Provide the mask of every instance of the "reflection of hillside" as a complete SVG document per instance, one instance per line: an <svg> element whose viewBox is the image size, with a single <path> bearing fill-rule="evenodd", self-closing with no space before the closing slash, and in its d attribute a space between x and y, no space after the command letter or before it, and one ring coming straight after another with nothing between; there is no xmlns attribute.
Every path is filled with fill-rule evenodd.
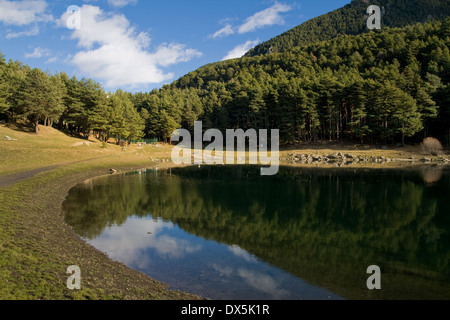
<svg viewBox="0 0 450 320"><path fill-rule="evenodd" d="M76 201L85 201L77 208L69 204L70 209L86 213L69 223L88 223L89 227L80 233L94 234L112 223L122 223L130 213L144 216L148 214L172 221L190 233L231 245L235 244L268 262L312 283L329 289L345 297L354 299L375 298L393 299L398 298L449 298L450 258L449 216L450 206L445 197L437 197L444 192L448 194L450 183L448 174L431 186L426 186L419 175L406 172L339 171L283 168L276 177L261 177L257 167L206 167L201 169L178 169L159 173L159 183L154 183L151 175L144 178L131 177L120 179L113 184L94 184L92 191L79 189L71 194ZM369 293L365 286L367 278L366 268L373 264L381 265L383 272L383 290ZM98 210L101 217L91 216Z"/></svg>
<svg viewBox="0 0 450 320"><path fill-rule="evenodd" d="M134 175L132 176L114 176L87 181L83 184L81 184L71 190L67 199L63 204L63 210L66 222L81 236L88 239L92 239L99 236L105 228L123 224L129 216L133 215L142 210L142 204L147 202L148 196L142 182L148 177L141 175Z"/></svg>

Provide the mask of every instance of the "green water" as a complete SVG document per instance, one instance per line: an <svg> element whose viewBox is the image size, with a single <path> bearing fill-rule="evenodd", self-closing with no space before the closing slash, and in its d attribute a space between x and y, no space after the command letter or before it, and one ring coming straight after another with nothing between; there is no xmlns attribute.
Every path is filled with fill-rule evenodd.
<svg viewBox="0 0 450 320"><path fill-rule="evenodd" d="M171 288L185 290L214 299L450 299L450 171L437 167L428 167L404 170L328 169L313 169L282 167L275 177L260 176L260 167L238 166L213 166L165 170L151 170L90 180L73 188L63 206L66 221L84 239L113 258L168 284ZM367 285L367 268L372 265L381 267L381 290L368 290Z"/></svg>

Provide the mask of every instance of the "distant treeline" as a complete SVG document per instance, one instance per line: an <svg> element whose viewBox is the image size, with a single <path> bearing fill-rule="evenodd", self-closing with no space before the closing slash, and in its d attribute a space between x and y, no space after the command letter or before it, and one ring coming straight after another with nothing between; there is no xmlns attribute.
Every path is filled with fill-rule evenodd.
<svg viewBox="0 0 450 320"><path fill-rule="evenodd" d="M127 93L120 90L114 93L106 93L99 84L91 80L70 78L64 73L52 75L23 65L18 62L0 60L0 116L11 121L24 121L33 124L50 124L75 134L96 134L99 138L135 139L145 136L168 139L174 130L182 127L191 130L195 120L203 120L203 128L280 129L281 143L310 142L321 140L348 140L366 143L404 143L406 139L419 142L426 136L434 136L448 143L450 138L450 17L443 22L432 22L396 29L387 28L355 36L345 35L332 40L319 42L278 53L225 61L207 65L158 90L147 93Z"/></svg>
<svg viewBox="0 0 450 320"><path fill-rule="evenodd" d="M114 93L106 93L99 84L90 79L78 80L74 77L70 78L64 73L52 75L39 69L33 69L17 61L11 61L7 64L1 56L0 61L0 115L9 121L33 126L35 131L39 134L39 124L54 126L69 133L86 137L92 134L105 141L110 138L123 139L137 139L144 136L145 122L132 103L132 95L119 90Z"/></svg>

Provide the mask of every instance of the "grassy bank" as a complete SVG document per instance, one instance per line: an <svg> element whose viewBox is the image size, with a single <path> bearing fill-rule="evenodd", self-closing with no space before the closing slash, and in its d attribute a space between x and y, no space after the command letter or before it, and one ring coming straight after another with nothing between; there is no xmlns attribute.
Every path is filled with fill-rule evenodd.
<svg viewBox="0 0 450 320"><path fill-rule="evenodd" d="M61 205L69 190L75 185L91 177L109 174L111 168L121 171L153 166L164 167L172 165L168 160L172 149L167 146L132 146L124 149L115 145L105 146L96 141L85 141L69 137L51 128L43 128L39 136L0 126L0 179L7 177L20 177L0 188L0 299L124 299L128 300L141 299L170 300L199 299L199 297L178 291L168 290L167 286L108 258L105 254L88 245L74 233L61 216ZM308 147L281 151L281 157L294 153L311 154L341 152L370 155L385 155L392 158L421 157L420 150L398 149L383 150L363 147L325 145L317 148ZM69 265L78 265L82 273L82 290L72 291L66 288L67 277L66 270ZM21 175L31 170L36 170L33 175ZM39 167L48 169L39 172Z"/></svg>
<svg viewBox="0 0 450 320"><path fill-rule="evenodd" d="M74 185L94 176L109 174L109 169L128 170L143 167L162 166L158 160L170 155L170 149L149 147L144 148L134 147L125 149L112 145L102 149L101 143L93 142L88 145L76 145L83 141L68 137L52 129L44 128L42 134L38 136L9 129L2 126L0 130L0 176L52 165L57 165L54 169L39 173L27 179L18 181L11 186L0 188L0 281L0 299L120 299L133 300L137 299L170 300L198 299L200 297L177 291L168 290L167 286L110 259L104 254L87 244L74 233L61 216L61 204L68 192ZM74 291L68 290L66 284L68 276L65 271L71 265L77 265L81 268L82 290ZM18 141L6 141L5 135Z"/></svg>

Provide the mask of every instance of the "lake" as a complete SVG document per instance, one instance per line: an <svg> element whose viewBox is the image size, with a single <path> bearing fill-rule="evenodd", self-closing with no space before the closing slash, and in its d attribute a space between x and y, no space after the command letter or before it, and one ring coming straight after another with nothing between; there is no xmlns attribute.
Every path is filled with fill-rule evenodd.
<svg viewBox="0 0 450 320"><path fill-rule="evenodd" d="M113 259L169 285L171 289L178 289L216 300L303 300L372 299L450 299L450 170L436 166L428 166L412 169L368 169L338 168L334 169L282 167L276 176L261 176L259 166L197 166L161 170L153 169L91 179L73 188L62 206L66 222L86 241ZM380 266L381 290L368 290L367 281L371 274L366 271L371 265Z"/></svg>

